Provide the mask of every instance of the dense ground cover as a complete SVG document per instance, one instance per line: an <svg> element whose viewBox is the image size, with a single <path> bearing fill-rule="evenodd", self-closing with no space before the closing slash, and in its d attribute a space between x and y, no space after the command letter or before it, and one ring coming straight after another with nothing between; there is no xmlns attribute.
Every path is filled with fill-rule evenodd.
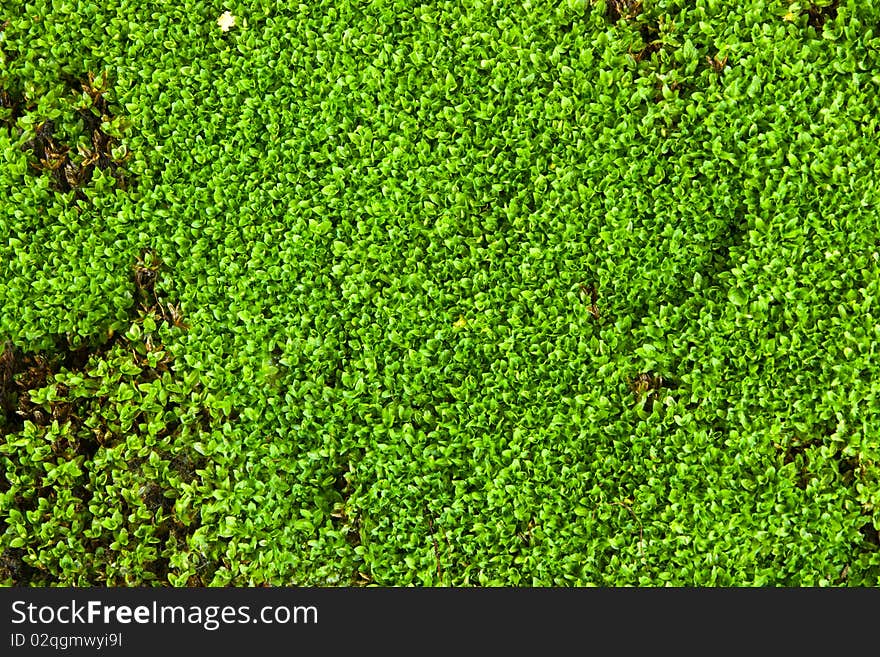
<svg viewBox="0 0 880 657"><path fill-rule="evenodd" d="M0 0L0 580L3 584L382 585L877 585L880 572L880 393L877 304L880 294L878 139L880 9L862 1L568 0L561 2L274 2Z"/></svg>

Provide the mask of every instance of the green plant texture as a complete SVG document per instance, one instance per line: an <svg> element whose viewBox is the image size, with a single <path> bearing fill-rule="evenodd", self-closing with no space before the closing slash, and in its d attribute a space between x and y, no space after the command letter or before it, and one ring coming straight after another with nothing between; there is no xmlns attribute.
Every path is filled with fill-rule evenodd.
<svg viewBox="0 0 880 657"><path fill-rule="evenodd" d="M34 586L880 586L880 278L880 5L860 0L515 0L319 0L301 4L275 1L0 0L0 584Z"/></svg>

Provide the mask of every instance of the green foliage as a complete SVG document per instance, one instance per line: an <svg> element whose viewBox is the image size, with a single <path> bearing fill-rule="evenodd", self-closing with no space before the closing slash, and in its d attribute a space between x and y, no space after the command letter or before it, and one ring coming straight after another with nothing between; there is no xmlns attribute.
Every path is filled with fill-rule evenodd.
<svg viewBox="0 0 880 657"><path fill-rule="evenodd" d="M7 340L0 439L0 577L3 584L320 585L877 585L880 581L880 393L875 302L880 295L877 54L880 10L859 1L577 0L549 3L248 2L220 8L199 2L0 1L0 336ZM80 185L65 190L40 161L65 146L73 168L84 170L98 104L108 155ZM237 20L226 32L216 22L227 7ZM51 141L37 132L51 120Z"/></svg>

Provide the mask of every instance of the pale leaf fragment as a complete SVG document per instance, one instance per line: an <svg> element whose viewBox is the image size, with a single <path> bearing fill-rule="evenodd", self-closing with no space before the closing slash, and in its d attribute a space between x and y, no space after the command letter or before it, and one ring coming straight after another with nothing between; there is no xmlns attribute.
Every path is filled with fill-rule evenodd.
<svg viewBox="0 0 880 657"><path fill-rule="evenodd" d="M217 20L217 24L223 32L227 32L231 27L235 26L236 22L236 17L232 15L230 11L225 11Z"/></svg>

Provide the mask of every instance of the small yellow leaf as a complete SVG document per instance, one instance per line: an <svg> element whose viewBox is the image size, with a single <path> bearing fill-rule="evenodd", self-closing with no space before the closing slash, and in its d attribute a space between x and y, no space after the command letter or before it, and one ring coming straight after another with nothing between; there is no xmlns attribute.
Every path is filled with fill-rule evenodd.
<svg viewBox="0 0 880 657"><path fill-rule="evenodd" d="M453 327L457 329L461 329L465 327L467 325L467 321L462 317L464 316L460 316L458 320L454 322Z"/></svg>

